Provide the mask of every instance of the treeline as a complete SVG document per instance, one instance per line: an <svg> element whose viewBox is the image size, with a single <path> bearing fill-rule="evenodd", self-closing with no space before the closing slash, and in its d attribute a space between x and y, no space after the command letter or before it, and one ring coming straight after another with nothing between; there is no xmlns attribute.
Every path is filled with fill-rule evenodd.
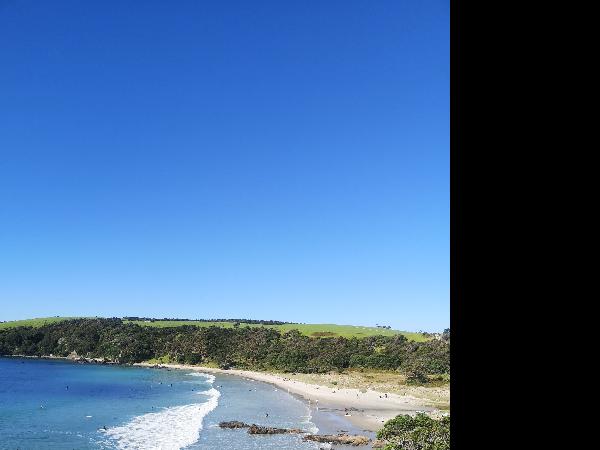
<svg viewBox="0 0 600 450"><path fill-rule="evenodd" d="M124 320L133 321L143 321L147 322L168 321L191 322L223 322L245 324L275 325L297 324L293 322L289 322L269 320L241 319L192 319L170 318L152 318L132 316L123 317Z"/></svg>
<svg viewBox="0 0 600 450"><path fill-rule="evenodd" d="M115 319L79 319L49 324L39 327L18 327L0 330L0 355L57 356L68 356L72 351L85 358L101 358L120 363L134 363L167 356L174 362L192 364L215 363L222 367L232 367L259 370L278 370L294 372L324 372L349 368L369 368L403 371L418 380L424 374L448 374L450 370L450 347L448 343L438 340L423 342L408 341L403 335L356 338L333 337L314 338L303 335L296 330L281 333L275 329L263 327L249 327L227 328L212 326L203 328L191 325L163 328L142 326Z"/></svg>

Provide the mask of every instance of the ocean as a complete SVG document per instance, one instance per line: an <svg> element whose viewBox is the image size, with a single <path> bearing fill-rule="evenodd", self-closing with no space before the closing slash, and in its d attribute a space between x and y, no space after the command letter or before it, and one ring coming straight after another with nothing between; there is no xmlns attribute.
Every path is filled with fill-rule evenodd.
<svg viewBox="0 0 600 450"><path fill-rule="evenodd" d="M305 402L271 385L228 375L213 375L183 370L85 364L61 360L22 358L0 358L0 449L13 450L58 449L62 450L81 449L159 449L163 450L190 449L323 449L323 444L302 441L300 435L249 435L244 429L236 430L218 428L218 422L234 420L268 426L304 429L314 433L319 430L312 421L311 411Z"/></svg>

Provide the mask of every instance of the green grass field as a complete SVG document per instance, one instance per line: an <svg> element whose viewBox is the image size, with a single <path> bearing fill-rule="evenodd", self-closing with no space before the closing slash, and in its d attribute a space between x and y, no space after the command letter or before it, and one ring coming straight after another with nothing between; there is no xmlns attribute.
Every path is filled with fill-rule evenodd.
<svg viewBox="0 0 600 450"><path fill-rule="evenodd" d="M4 322L0 322L0 329L16 327L22 326L39 327L49 324L71 319L74 319L78 317L48 317L46 318L38 318L21 320Z"/></svg>
<svg viewBox="0 0 600 450"><path fill-rule="evenodd" d="M264 327L273 328L283 332L296 329L305 335L313 337L335 337L339 336L348 337L364 337L377 335L392 336L398 334L404 335L407 339L419 342L429 340L420 333L385 329L373 327L367 327L347 325L325 324L296 324L274 325L246 324L241 323L240 327ZM234 323L228 322L210 322L188 321L156 321L152 322L140 321L124 321L138 324L142 326L165 327L173 327L185 325L191 325L201 327L217 326L227 328L232 328ZM50 317L6 322L0 323L0 329L21 326L28 326L39 327L51 323L74 318L68 317Z"/></svg>

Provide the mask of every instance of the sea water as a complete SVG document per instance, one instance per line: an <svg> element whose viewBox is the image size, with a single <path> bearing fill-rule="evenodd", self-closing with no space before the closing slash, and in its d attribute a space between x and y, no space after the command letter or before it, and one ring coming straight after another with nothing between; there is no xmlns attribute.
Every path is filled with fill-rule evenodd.
<svg viewBox="0 0 600 450"><path fill-rule="evenodd" d="M190 371L73 363L68 361L24 358L0 358L0 449L26 450L45 449L159 449L163 450L190 449L316 449L320 445L302 440L300 435L249 435L245 429L232 430L218 428L218 422L235 420L267 426L304 429L313 433L319 431L311 420L311 413L306 403L271 385L228 375L213 375Z"/></svg>

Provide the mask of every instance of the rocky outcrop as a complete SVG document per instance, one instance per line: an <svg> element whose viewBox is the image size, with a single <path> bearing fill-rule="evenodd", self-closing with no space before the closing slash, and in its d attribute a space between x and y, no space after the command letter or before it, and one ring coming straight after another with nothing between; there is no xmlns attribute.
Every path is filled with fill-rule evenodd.
<svg viewBox="0 0 600 450"><path fill-rule="evenodd" d="M118 365L119 363L106 358L96 358L86 357L78 355L76 351L72 351L66 358L66 359L82 364L105 364Z"/></svg>
<svg viewBox="0 0 600 450"><path fill-rule="evenodd" d="M219 427L224 428L234 429L241 428L249 428L250 426L251 425L238 421L224 421L226 422L221 422L219 423Z"/></svg>
<svg viewBox="0 0 600 450"><path fill-rule="evenodd" d="M259 434L263 435L268 434L298 434L305 433L305 431L298 429L292 429L271 427L261 426L254 424L248 424L243 422L237 421L228 421L219 423L219 427L231 429L248 428L248 434Z"/></svg>
<svg viewBox="0 0 600 450"><path fill-rule="evenodd" d="M236 429L248 428L248 434L259 435L292 434L304 434L308 432L301 429L294 429L261 426L254 424L249 424L238 421L225 421L219 423L219 428ZM307 434L303 439L307 441L319 442L319 443L342 444L355 446L366 445L371 441L368 437L357 435L342 434L335 435L315 435Z"/></svg>
<svg viewBox="0 0 600 450"><path fill-rule="evenodd" d="M388 444L386 441L378 439L377 439L373 442L372 447L372 448L379 449L379 448L383 448Z"/></svg>
<svg viewBox="0 0 600 450"><path fill-rule="evenodd" d="M296 434L305 433L305 431L298 429L293 429L279 428L258 426L258 425L253 424L249 427L248 432L250 434Z"/></svg>
<svg viewBox="0 0 600 450"><path fill-rule="evenodd" d="M311 441L323 443L336 444L342 444L355 446L366 445L370 442L369 438L365 436L356 435L338 434L340 435L310 435L304 436L303 440L307 441Z"/></svg>

